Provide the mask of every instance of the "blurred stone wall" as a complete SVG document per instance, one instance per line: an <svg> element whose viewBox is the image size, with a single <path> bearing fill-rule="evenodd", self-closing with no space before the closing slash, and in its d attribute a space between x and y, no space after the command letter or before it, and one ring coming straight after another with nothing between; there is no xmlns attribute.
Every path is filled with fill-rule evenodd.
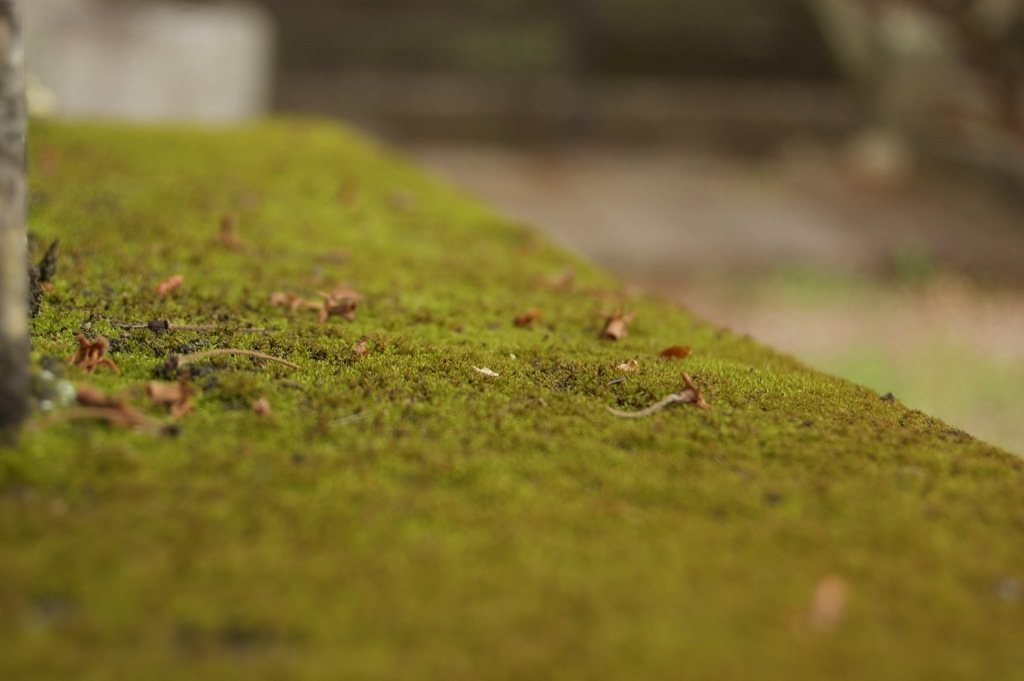
<svg viewBox="0 0 1024 681"><path fill-rule="evenodd" d="M27 63L31 79L30 102L38 112L77 117L182 120L225 122L262 116L270 106L273 71L273 24L268 12L251 3L188 3L172 0L135 1L123 0L22 0Z"/></svg>
<svg viewBox="0 0 1024 681"><path fill-rule="evenodd" d="M763 110L769 127L824 123L829 128L848 108L828 91L823 100L808 96L808 89L836 86L842 78L805 0L309 0L300 4L284 0L259 0L275 19L280 36L276 105L285 110L329 112L385 134L442 134L502 139L547 137L588 132L617 136L703 134L713 121L750 120L750 111ZM797 120L785 122L784 99L789 98ZM783 94L773 87L785 83ZM683 91L681 80L693 86Z"/></svg>

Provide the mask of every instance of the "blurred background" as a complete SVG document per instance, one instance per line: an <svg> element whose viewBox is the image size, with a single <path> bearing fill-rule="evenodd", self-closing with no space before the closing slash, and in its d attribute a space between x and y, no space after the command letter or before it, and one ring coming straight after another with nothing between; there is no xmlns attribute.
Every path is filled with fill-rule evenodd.
<svg viewBox="0 0 1024 681"><path fill-rule="evenodd" d="M281 113L338 117L384 139L426 166L639 285L673 298L714 323L747 333L816 367L867 385L1021 455L1024 450L1024 168L1024 0L252 0L241 2L162 0L32 0L22 3L31 80L30 105L37 115L192 121L221 124Z"/></svg>

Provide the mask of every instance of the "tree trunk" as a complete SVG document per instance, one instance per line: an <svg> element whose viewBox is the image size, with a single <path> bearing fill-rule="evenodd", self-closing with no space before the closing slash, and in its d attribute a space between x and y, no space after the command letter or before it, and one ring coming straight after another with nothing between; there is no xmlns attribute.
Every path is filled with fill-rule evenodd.
<svg viewBox="0 0 1024 681"><path fill-rule="evenodd" d="M29 378L28 363L29 340L28 321L28 288L26 224L25 113L23 56L20 32L13 0L0 0L0 442L11 439L28 413Z"/></svg>

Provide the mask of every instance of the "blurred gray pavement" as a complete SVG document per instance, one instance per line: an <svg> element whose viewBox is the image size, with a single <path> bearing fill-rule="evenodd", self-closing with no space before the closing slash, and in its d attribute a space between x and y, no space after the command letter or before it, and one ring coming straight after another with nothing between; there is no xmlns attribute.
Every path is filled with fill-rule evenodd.
<svg viewBox="0 0 1024 681"><path fill-rule="evenodd" d="M733 273L758 274L793 264L849 272L885 274L908 258L986 279L1024 281L1024 200L973 179L916 175L880 183L865 181L847 168L840 154L811 146L795 146L770 158L741 158L690 147L635 149L588 147L542 150L415 143L403 149L427 167L510 214L542 228L560 243L639 283L669 284L698 277Z"/></svg>

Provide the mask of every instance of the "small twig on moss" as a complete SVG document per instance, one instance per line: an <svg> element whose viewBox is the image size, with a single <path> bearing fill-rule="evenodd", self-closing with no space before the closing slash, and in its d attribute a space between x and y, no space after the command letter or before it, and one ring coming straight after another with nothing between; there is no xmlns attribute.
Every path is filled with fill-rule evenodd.
<svg viewBox="0 0 1024 681"><path fill-rule="evenodd" d="M293 363L284 359L269 355L261 352L251 350L232 348L226 348L224 349L215 349L179 356L172 355L168 360L167 364L170 368L175 369L182 367L194 361L210 357L224 355L244 355L275 362L294 369L300 369L299 365Z"/></svg>
<svg viewBox="0 0 1024 681"><path fill-rule="evenodd" d="M153 434L176 434L178 428L172 424L166 424L151 418L139 412L117 397L110 396L91 386L85 385L78 389L76 399L80 406L60 412L38 424L41 429L57 423L76 420L102 420L112 427L130 428Z"/></svg>
<svg viewBox="0 0 1024 681"><path fill-rule="evenodd" d="M157 334L170 331L222 331L240 333L252 333L265 332L267 328L247 327L234 328L226 327L222 327L215 324L202 324L196 325L180 324L176 324L164 319L153 319L146 323L142 324L111 324L117 328L134 329L147 329Z"/></svg>
<svg viewBox="0 0 1024 681"><path fill-rule="evenodd" d="M710 405L706 403L701 392L693 383L689 375L684 372L682 377L686 387L681 391L668 395L658 402L642 410L635 412L625 412L606 406L607 411L618 417L636 419L646 417L658 412L673 403L692 403L703 409L710 409Z"/></svg>

